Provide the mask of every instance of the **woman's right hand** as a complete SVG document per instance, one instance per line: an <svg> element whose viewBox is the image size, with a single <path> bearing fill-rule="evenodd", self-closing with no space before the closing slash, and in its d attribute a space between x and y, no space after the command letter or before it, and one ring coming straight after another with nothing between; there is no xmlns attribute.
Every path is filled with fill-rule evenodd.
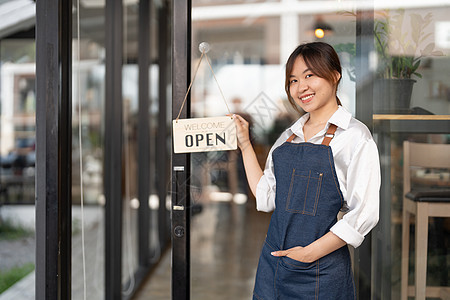
<svg viewBox="0 0 450 300"><path fill-rule="evenodd" d="M235 121L237 133L237 138L238 146L243 152L246 147L251 146L249 131L249 123L242 117L240 115L234 114L233 117Z"/></svg>

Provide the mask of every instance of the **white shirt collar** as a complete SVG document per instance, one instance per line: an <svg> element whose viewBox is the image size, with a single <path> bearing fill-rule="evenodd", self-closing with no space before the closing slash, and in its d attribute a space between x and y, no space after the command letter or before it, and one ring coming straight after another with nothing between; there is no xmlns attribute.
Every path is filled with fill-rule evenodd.
<svg viewBox="0 0 450 300"><path fill-rule="evenodd" d="M339 106L337 111L332 115L328 122L329 123L334 124L339 127L345 130L347 129L350 123L352 117L351 113L346 110L343 106Z"/></svg>
<svg viewBox="0 0 450 300"><path fill-rule="evenodd" d="M328 128L329 124L334 124L340 128L346 130L348 127L352 117L351 113L347 111L344 107L340 106L339 106L335 113L331 116L327 123L326 128ZM302 116L289 128L291 132L296 134L298 136L303 136L303 127L309 118L309 113L307 113Z"/></svg>

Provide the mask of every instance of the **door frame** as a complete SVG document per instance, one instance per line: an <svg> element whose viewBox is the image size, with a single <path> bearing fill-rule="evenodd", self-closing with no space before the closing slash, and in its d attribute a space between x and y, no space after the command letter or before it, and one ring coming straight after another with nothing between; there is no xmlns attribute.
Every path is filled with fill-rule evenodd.
<svg viewBox="0 0 450 300"><path fill-rule="evenodd" d="M190 298L190 196L189 191L190 169L190 154L175 154L172 146L172 161L171 168L172 174L171 178L172 188L171 217L172 261L172 299L182 300ZM190 81L191 65L191 0L180 1L172 1L172 99L172 120L176 118L180 109ZM190 97L188 97L184 108L181 112L180 118L190 118Z"/></svg>

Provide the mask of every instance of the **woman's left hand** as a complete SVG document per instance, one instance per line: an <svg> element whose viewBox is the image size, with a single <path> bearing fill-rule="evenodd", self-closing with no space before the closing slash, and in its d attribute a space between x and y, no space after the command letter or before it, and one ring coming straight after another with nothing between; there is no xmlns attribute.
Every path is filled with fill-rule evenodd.
<svg viewBox="0 0 450 300"><path fill-rule="evenodd" d="M304 247L299 246L284 250L276 251L270 253L274 256L286 256L295 260L307 263L313 262L346 245L346 242L330 231L320 238L311 243Z"/></svg>
<svg viewBox="0 0 450 300"><path fill-rule="evenodd" d="M316 260L310 252L309 254L308 247L304 247L298 246L286 250L282 250L271 252L271 255L279 257L286 256L292 259L302 262L306 263L310 263Z"/></svg>

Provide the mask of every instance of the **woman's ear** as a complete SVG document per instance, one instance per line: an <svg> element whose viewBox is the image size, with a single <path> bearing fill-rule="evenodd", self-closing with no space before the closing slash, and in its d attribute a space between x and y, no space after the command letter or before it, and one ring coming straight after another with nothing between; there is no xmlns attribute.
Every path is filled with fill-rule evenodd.
<svg viewBox="0 0 450 300"><path fill-rule="evenodd" d="M337 71L334 71L334 76L335 84L337 84L341 78L341 74Z"/></svg>

